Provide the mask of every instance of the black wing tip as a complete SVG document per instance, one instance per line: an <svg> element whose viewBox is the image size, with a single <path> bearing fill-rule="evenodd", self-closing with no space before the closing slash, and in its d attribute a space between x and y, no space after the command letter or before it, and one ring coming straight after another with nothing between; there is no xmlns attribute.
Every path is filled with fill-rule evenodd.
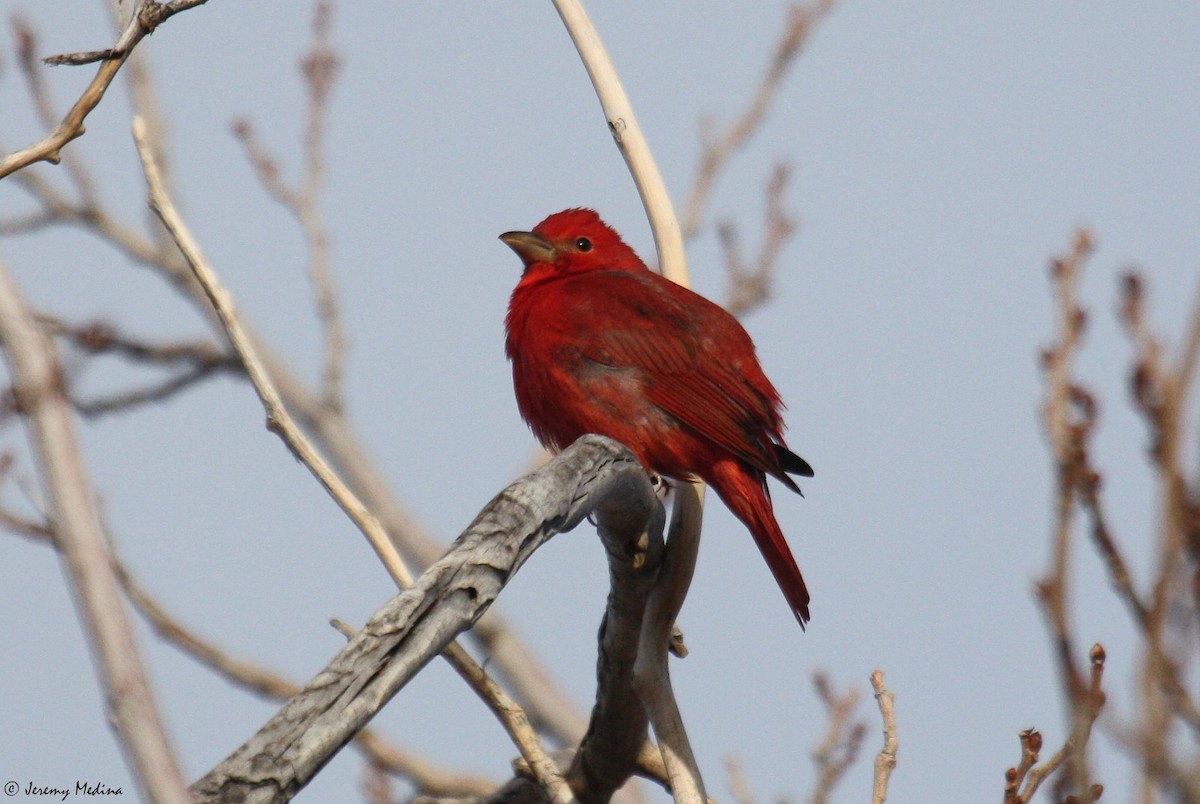
<svg viewBox="0 0 1200 804"><path fill-rule="evenodd" d="M804 494L798 485L789 475L796 475L802 477L814 477L814 471L809 463L780 444L773 444L778 469L770 473L776 477L788 488L803 498Z"/></svg>
<svg viewBox="0 0 1200 804"><path fill-rule="evenodd" d="M813 477L815 473L810 464L805 460L781 445L775 443L774 448L776 458L784 472L788 474L794 474L803 477Z"/></svg>

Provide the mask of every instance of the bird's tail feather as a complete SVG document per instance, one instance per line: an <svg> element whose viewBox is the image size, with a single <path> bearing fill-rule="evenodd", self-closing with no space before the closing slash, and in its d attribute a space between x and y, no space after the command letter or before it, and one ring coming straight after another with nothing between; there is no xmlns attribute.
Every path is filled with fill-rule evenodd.
<svg viewBox="0 0 1200 804"><path fill-rule="evenodd" d="M761 553L802 629L810 619L809 604L811 599L801 573L775 517L763 476L736 464L723 464L715 468L714 475L709 482L727 506L749 529Z"/></svg>

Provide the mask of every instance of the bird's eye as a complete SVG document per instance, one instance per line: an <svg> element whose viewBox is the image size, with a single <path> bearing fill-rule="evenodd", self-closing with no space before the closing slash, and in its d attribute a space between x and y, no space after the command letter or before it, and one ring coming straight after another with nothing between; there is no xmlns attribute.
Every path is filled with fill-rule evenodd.
<svg viewBox="0 0 1200 804"><path fill-rule="evenodd" d="M589 252L593 247L592 243L587 237L580 237L574 243L579 252Z"/></svg>

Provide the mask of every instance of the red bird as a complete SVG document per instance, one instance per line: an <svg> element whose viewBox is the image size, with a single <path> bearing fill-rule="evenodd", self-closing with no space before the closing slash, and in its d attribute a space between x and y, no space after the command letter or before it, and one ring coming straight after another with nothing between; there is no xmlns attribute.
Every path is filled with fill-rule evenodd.
<svg viewBox="0 0 1200 804"><path fill-rule="evenodd" d="M512 364L517 406L539 441L558 451L588 432L608 436L626 445L648 470L679 480L696 475L713 488L731 511L748 527L801 627L809 620L810 595L773 512L766 481L768 473L799 494L801 490L788 475L813 476L810 465L785 447L780 396L760 367L752 340L736 319L719 306L650 270L629 246L590 209L570 209L547 217L531 232L511 231L499 236L523 260L524 272L512 295L506 319L506 353Z"/></svg>

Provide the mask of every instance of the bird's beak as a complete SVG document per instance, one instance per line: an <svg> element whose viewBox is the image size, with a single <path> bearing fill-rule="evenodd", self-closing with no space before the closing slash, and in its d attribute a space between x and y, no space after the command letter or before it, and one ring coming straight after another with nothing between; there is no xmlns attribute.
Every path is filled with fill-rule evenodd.
<svg viewBox="0 0 1200 804"><path fill-rule="evenodd" d="M522 231L509 231L498 237L520 257L527 268L535 263L554 263L558 255L558 249L549 241L537 233Z"/></svg>

